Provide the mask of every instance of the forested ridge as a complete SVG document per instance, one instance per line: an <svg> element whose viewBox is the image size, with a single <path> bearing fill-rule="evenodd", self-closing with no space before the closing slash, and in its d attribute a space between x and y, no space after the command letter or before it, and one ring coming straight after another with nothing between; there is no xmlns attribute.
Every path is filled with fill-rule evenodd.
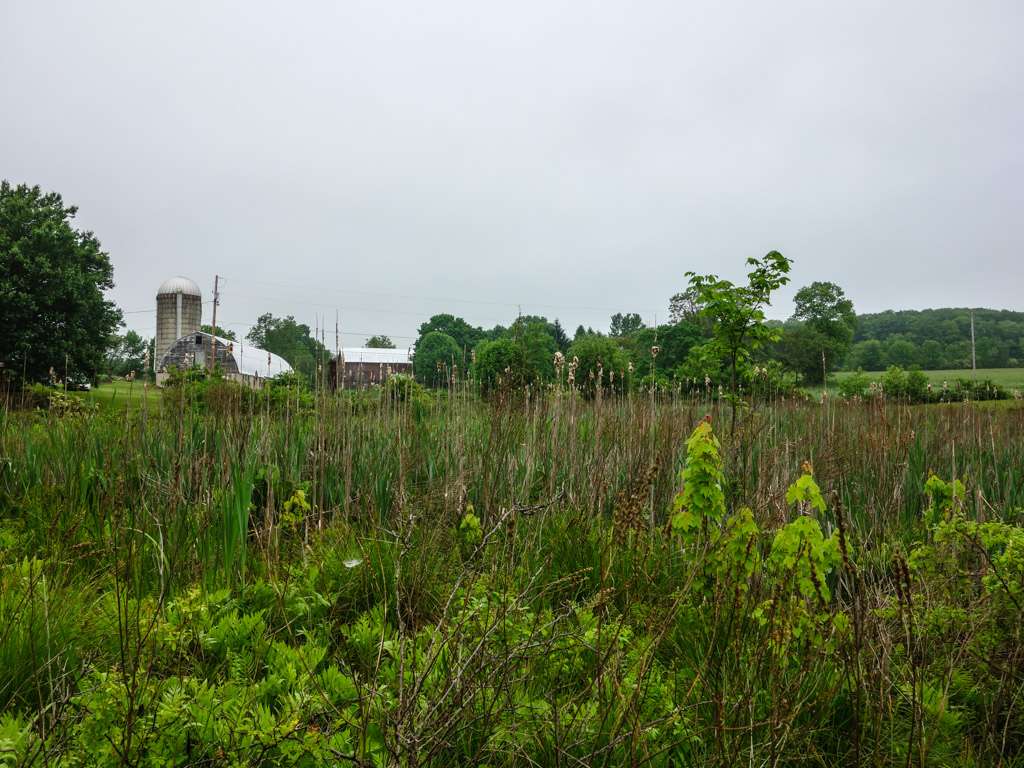
<svg viewBox="0 0 1024 768"><path fill-rule="evenodd" d="M858 315L853 346L844 366L851 369L880 370L890 365L910 366L917 365L926 370L968 368L971 364L971 310L967 308L939 308L920 310L889 310L884 312ZM1024 364L1024 312L990 309L974 309L977 366L983 368L1016 367Z"/></svg>

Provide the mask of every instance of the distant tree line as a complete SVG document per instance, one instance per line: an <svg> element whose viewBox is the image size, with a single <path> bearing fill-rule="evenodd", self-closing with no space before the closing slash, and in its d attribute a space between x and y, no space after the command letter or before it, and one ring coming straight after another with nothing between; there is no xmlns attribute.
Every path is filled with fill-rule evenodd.
<svg viewBox="0 0 1024 768"><path fill-rule="evenodd" d="M884 370L892 364L907 368L918 366L926 370L963 369L971 367L971 310L961 308L891 311L858 316L853 344L845 368L872 371ZM977 366L981 368L1019 367L1024 364L1024 313L1004 310L978 309L974 311Z"/></svg>

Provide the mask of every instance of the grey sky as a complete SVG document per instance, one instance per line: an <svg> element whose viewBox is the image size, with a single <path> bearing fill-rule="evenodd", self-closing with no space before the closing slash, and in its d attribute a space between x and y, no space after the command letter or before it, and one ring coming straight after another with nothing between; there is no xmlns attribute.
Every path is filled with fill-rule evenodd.
<svg viewBox="0 0 1024 768"><path fill-rule="evenodd" d="M975 305L1024 309L1024 3L1008 2L559 2L196 2L1 2L0 7L0 176L52 188L80 207L79 223L96 231L115 264L115 299L127 312L152 309L158 283L175 273L191 276L209 295L215 272L226 277L220 317L241 332L264 310L333 325L337 308L350 346L373 332L390 333L403 347L428 315L449 310L485 327L514 318L517 309L604 328L614 310L665 315L668 297L683 286L686 269L741 277L744 258L776 248L795 260L793 281L772 312L785 317L794 288L821 279L840 282L860 311L910 307ZM130 326L151 335L154 315L127 314Z"/></svg>

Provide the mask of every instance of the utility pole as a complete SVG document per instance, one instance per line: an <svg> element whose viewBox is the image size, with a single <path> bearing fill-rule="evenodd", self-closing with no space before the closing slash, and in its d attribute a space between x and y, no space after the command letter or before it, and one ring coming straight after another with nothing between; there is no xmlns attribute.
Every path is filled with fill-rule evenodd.
<svg viewBox="0 0 1024 768"><path fill-rule="evenodd" d="M219 275L215 275L215 280L213 304L211 343L210 348L211 350L209 364L208 366L211 372L215 370L216 364L216 343L217 321L217 310L219 303Z"/></svg>
<svg viewBox="0 0 1024 768"><path fill-rule="evenodd" d="M338 381L339 367L341 363L340 358L340 346L339 323L339 313L336 309L335 336L335 347L334 370L334 387L335 393L338 389Z"/></svg>
<svg viewBox="0 0 1024 768"><path fill-rule="evenodd" d="M971 311L971 342L972 364L972 377L975 381L977 377L976 361L975 316L973 308Z"/></svg>

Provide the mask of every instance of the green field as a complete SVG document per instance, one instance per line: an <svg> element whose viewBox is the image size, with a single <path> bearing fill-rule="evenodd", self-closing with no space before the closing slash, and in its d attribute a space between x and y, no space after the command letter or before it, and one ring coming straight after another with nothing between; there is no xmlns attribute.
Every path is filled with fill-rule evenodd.
<svg viewBox="0 0 1024 768"><path fill-rule="evenodd" d="M1004 387L1011 389L1024 389L1024 368L1004 368L1002 369L978 369L976 375L979 380L989 380ZM957 379L970 379L975 375L969 368L959 370L940 370L924 371L931 383L940 385L944 381L951 381ZM871 377L880 377L884 376L884 371L864 372ZM855 373L845 371L834 374L838 378L847 377Z"/></svg>
<svg viewBox="0 0 1024 768"><path fill-rule="evenodd" d="M97 403L102 410L126 410L135 411L141 409L143 403L154 408L160 404L161 392L152 384L145 386L140 382L131 382L120 380L98 386L87 392L75 394L90 402Z"/></svg>

